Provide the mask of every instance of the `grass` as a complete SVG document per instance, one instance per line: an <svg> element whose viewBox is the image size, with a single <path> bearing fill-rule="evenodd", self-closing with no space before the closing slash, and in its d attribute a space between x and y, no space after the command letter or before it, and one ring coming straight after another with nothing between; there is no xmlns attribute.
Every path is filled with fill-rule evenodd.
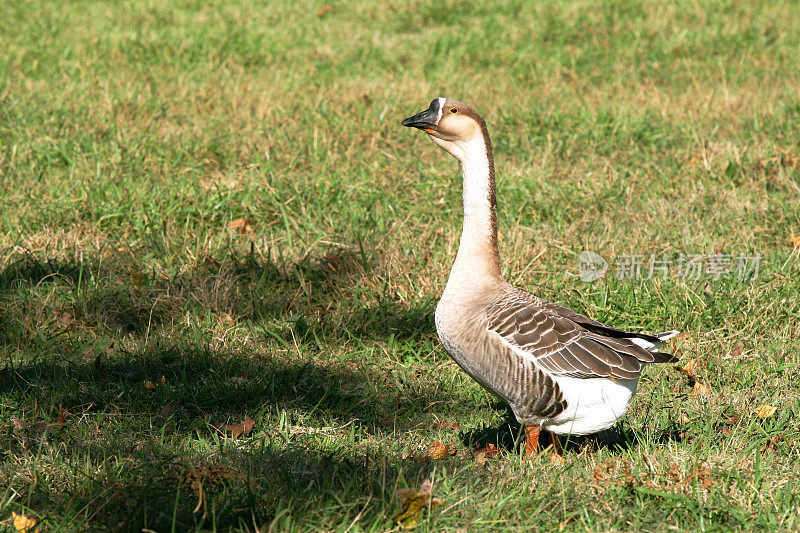
<svg viewBox="0 0 800 533"><path fill-rule="evenodd" d="M445 505L423 517L419 530L740 530L800 528L798 470L800 263L790 238L800 232L800 74L800 11L795 3L703 2L394 2L84 2L5 2L0 8L0 417L0 521L15 512L38 518L47 530L389 530L399 507L393 492L431 479ZM696 396L688 379L673 366L648 367L628 416L609 432L569 443L563 467L524 458L515 442L518 430L506 411L460 371L439 346L431 316L457 247L460 225L460 182L455 163L418 133L399 128L399 121L442 94L471 103L486 117L495 143L503 262L509 281L622 328L686 331L674 347L711 393ZM576 256L586 248L610 259L623 254L761 254L758 279L669 279L579 281ZM254 419L253 431L234 440L216 427ZM456 454L432 461L425 451L441 439ZM476 462L474 451L493 443L502 454ZM253 233L233 232L227 224L244 217ZM771 417L756 416L762 403L778 407Z"/></svg>

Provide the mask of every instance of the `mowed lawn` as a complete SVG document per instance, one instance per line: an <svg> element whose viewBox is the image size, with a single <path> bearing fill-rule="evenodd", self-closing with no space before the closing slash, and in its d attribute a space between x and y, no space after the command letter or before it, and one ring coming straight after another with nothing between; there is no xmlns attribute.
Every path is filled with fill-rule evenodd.
<svg viewBox="0 0 800 533"><path fill-rule="evenodd" d="M426 477L445 504L420 516L419 531L584 530L795 530L800 528L800 324L800 7L794 2L487 2L422 0L393 2L225 1L31 1L0 4L0 521L16 513L38 520L44 531L105 530L382 531L396 529L397 489L418 489ZM461 220L460 177L455 160L399 121L440 96L463 100L485 115L495 144L502 257L506 278L523 288L619 327L648 331L682 330L672 347L689 367L648 366L628 415L607 433L568 442L563 466L521 454L514 417L452 363L437 340L432 315L457 249ZM643 257L664 255L674 261L665 275L618 280L617 257ZM729 275L679 276L679 254L730 259ZM591 249L611 263L605 278L588 284L578 278L578 254ZM758 277L733 274L739 257L759 258Z"/></svg>

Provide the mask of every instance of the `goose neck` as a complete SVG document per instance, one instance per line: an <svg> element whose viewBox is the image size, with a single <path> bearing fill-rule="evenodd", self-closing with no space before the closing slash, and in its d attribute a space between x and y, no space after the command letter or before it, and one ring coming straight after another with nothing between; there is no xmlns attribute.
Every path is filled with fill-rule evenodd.
<svg viewBox="0 0 800 533"><path fill-rule="evenodd" d="M459 249L453 269L453 274L474 281L500 278L500 271L497 235L496 199L493 155L488 135L482 135L466 146L460 159L463 176L463 199L464 217Z"/></svg>

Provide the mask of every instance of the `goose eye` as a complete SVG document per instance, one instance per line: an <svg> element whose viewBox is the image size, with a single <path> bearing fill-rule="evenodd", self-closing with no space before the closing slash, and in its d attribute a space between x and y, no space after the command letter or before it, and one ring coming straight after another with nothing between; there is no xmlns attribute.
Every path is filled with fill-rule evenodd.
<svg viewBox="0 0 800 533"><path fill-rule="evenodd" d="M457 108L454 107L450 109L450 113L453 113L454 114L458 112Z"/></svg>

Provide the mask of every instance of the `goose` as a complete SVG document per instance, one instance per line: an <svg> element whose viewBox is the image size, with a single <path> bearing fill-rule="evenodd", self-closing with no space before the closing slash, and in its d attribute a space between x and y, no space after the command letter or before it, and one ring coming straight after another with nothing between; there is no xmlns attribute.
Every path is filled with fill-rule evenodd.
<svg viewBox="0 0 800 533"><path fill-rule="evenodd" d="M635 392L644 364L678 361L674 355L658 351L662 342L676 335L679 331L668 331L652 335L627 331L610 326L514 287L502 278L499 257L495 178L492 146L485 121L467 104L441 97L433 100L427 109L402 121L401 125L422 130L438 145L459 161L463 177L463 227L457 254L444 290L435 310L436 330L443 347L460 367L484 388L507 403L525 432L526 454L531 455L537 448L541 429L549 433L554 452L550 457L555 461L562 457L557 435L586 435L608 429L624 415Z"/></svg>

